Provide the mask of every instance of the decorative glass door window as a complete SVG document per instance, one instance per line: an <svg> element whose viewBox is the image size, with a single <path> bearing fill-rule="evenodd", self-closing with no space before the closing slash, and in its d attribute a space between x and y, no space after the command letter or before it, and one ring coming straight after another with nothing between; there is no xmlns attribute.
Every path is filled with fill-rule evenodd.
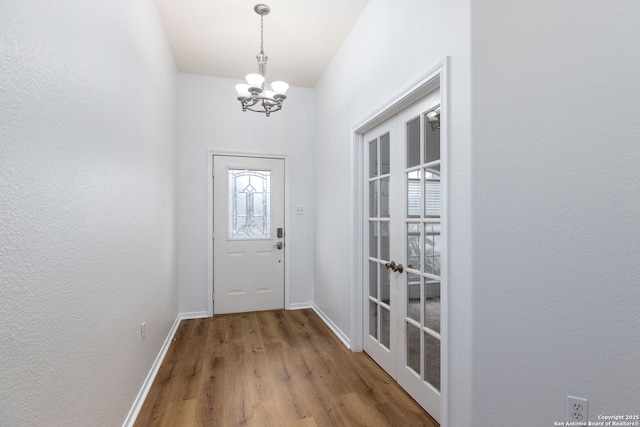
<svg viewBox="0 0 640 427"><path fill-rule="evenodd" d="M244 170L230 169L228 173L229 205L229 239L262 239L271 238L271 214L270 197L271 171L265 170Z"/></svg>

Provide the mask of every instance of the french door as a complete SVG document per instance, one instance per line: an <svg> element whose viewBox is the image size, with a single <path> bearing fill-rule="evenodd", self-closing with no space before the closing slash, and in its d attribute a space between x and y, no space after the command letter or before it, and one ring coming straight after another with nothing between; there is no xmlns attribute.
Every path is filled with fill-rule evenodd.
<svg viewBox="0 0 640 427"><path fill-rule="evenodd" d="M364 134L364 189L365 235L364 249L368 251L364 268L364 312L366 324L364 350L400 384L404 389L436 419L440 421L440 345L441 339L440 316L441 264L441 194L442 190L440 148L439 113L440 94L438 90Z"/></svg>

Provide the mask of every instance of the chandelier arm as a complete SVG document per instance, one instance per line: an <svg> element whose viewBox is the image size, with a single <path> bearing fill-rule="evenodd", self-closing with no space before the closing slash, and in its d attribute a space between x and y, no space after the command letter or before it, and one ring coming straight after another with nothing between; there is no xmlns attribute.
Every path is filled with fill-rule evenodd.
<svg viewBox="0 0 640 427"><path fill-rule="evenodd" d="M253 106L257 104L260 101L257 99L249 98L245 98L247 99L241 101L242 105L244 109L248 109Z"/></svg>
<svg viewBox="0 0 640 427"><path fill-rule="evenodd" d="M252 111L263 112L266 110L275 111L279 111L282 107L282 99L277 99L264 96L256 96L247 98L241 101L243 107ZM259 104L263 109L256 109L252 108ZM268 103L264 102L268 100ZM273 108L277 106L277 109Z"/></svg>
<svg viewBox="0 0 640 427"><path fill-rule="evenodd" d="M246 110L253 111L251 112L265 113L268 118L270 113L280 111L282 108L281 104L276 106L268 109L265 108L259 109L248 107L246 107Z"/></svg>

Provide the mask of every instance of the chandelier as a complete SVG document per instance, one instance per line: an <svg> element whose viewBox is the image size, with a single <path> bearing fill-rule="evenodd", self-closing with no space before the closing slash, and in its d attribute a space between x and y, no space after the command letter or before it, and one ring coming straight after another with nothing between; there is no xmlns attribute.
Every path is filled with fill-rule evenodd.
<svg viewBox="0 0 640 427"><path fill-rule="evenodd" d="M268 118L271 112L279 111L282 107L282 103L286 98L285 94L289 86L288 84L282 81L275 81L271 83L271 90L268 90L265 82L266 66L268 58L264 53L263 44L263 19L265 15L269 14L270 10L269 6L262 4L258 4L254 6L254 11L260 16L261 24L261 38L260 51L257 56L258 74L249 74L245 77L247 82L246 84L239 84L235 87L238 93L238 99L241 103L243 112L248 110L265 114Z"/></svg>

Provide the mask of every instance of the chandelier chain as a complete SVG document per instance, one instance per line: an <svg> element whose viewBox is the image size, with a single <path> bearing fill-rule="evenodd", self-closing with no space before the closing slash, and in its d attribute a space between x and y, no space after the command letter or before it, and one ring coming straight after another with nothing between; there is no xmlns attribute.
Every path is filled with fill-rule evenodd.
<svg viewBox="0 0 640 427"><path fill-rule="evenodd" d="M264 50L263 47L263 20L264 16L262 15L260 16L261 22L261 44L260 49L262 54Z"/></svg>

